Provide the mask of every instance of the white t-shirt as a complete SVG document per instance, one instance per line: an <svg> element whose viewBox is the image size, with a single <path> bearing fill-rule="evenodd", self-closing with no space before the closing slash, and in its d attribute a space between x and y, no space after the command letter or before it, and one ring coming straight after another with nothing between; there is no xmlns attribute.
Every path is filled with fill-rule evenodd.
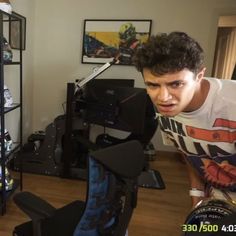
<svg viewBox="0 0 236 236"><path fill-rule="evenodd" d="M163 135L164 143L168 142L171 140L179 150L187 155L189 161L192 165L206 181L213 186L220 189L226 189L232 191L236 191L236 149L235 145L236 141L236 81L215 79L216 78L205 78L210 84L210 88L206 99L202 106L199 109L192 112L183 112L174 117L165 117L158 113L158 121Z"/></svg>

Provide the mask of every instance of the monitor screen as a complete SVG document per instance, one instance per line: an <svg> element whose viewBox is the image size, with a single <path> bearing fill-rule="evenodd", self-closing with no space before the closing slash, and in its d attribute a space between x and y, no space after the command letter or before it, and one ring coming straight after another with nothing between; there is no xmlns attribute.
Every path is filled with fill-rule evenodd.
<svg viewBox="0 0 236 236"><path fill-rule="evenodd" d="M94 83L88 83L85 88L83 98L86 104L84 116L85 121L96 124L115 129L117 129L134 133L139 134L143 133L144 129L146 106L147 97L146 90L141 88L127 87L129 86L120 87L111 83L107 83L94 86Z"/></svg>
<svg viewBox="0 0 236 236"><path fill-rule="evenodd" d="M86 85L88 88L88 89L99 86L103 86L122 87L134 87L134 79L111 79L108 78L104 79L96 79L92 80Z"/></svg>

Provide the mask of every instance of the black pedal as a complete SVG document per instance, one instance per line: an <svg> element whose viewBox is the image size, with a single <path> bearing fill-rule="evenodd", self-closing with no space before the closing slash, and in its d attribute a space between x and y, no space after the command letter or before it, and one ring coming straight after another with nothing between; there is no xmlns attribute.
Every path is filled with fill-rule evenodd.
<svg viewBox="0 0 236 236"><path fill-rule="evenodd" d="M41 141L41 142L44 141L45 137L45 132L43 131L38 131L32 134L28 137L28 142Z"/></svg>

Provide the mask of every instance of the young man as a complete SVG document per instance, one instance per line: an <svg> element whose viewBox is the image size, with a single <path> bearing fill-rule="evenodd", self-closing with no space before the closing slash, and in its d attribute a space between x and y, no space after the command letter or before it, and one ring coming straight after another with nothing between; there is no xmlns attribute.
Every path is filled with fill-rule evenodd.
<svg viewBox="0 0 236 236"><path fill-rule="evenodd" d="M185 33L181 32L173 32L169 34L162 33L156 36L152 36L148 42L143 45L137 50L133 60L136 67L142 74L149 95L158 112L157 114L159 125L163 134L164 143L171 142L184 154L189 172L191 187L190 194L193 200L193 206L202 199L210 195L216 198L221 198L231 201L236 201L236 149L235 145L236 141L236 81L222 80L214 78L205 78L204 75L206 69L203 64L203 51L199 44Z"/></svg>

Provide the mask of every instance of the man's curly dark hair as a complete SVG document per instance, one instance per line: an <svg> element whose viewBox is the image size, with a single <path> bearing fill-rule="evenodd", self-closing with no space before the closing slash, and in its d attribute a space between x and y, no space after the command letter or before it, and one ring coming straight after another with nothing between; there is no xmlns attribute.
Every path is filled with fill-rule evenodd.
<svg viewBox="0 0 236 236"><path fill-rule="evenodd" d="M188 69L194 73L198 73L202 67L204 58L203 50L199 44L192 38L183 32L173 32L169 34L162 33L155 36L151 36L147 42L143 44L137 49L133 58L133 62L136 67L138 71L143 72L143 68L149 68L154 75L162 75L164 74L178 72L184 69Z"/></svg>

